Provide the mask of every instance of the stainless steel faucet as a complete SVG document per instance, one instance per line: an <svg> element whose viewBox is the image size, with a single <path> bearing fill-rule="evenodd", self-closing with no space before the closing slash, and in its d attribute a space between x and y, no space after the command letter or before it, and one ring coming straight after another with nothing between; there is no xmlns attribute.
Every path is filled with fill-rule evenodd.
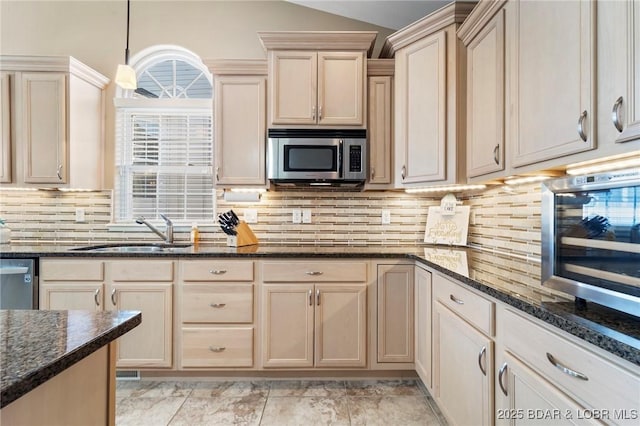
<svg viewBox="0 0 640 426"><path fill-rule="evenodd" d="M169 218L162 214L159 216L165 221L166 225L165 233L163 233L151 224L142 216L141 216L136 219L136 223L145 225L152 231L156 234L166 242L169 243L173 243L173 223Z"/></svg>

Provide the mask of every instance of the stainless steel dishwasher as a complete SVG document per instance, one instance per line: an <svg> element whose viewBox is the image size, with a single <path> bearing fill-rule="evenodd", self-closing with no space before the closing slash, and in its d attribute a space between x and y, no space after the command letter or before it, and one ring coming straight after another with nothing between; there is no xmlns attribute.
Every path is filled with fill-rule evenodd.
<svg viewBox="0 0 640 426"><path fill-rule="evenodd" d="M37 263L37 259L0 259L0 309L38 309L38 288Z"/></svg>

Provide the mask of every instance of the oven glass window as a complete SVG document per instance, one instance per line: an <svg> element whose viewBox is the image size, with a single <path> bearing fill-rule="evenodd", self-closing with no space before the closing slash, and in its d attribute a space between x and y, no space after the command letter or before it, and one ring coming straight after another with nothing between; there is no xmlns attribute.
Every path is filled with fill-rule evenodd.
<svg viewBox="0 0 640 426"><path fill-rule="evenodd" d="M314 171L323 172L337 172L337 168L338 146L320 146L298 145L286 145L284 148L284 170L294 172Z"/></svg>
<svg viewBox="0 0 640 426"><path fill-rule="evenodd" d="M556 208L555 233L557 240L555 258L555 270L557 275L616 291L640 297L640 184L635 186L597 190L555 194Z"/></svg>

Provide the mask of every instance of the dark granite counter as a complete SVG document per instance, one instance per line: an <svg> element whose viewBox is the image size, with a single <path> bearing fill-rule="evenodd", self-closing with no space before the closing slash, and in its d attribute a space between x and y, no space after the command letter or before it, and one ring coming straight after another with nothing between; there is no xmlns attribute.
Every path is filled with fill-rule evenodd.
<svg viewBox="0 0 640 426"><path fill-rule="evenodd" d="M0 310L0 408L4 407L124 334L141 323L141 313L137 311L107 311L103 312L67 311L5 310Z"/></svg>
<svg viewBox="0 0 640 426"><path fill-rule="evenodd" d="M422 244L413 246L355 246L327 245L307 246L263 245L234 248L223 246L205 245L146 253L142 252L80 251L69 250L75 246L55 245L31 246L13 245L0 247L0 257L84 257L124 258L147 257L194 258L224 257L235 258L344 258L405 259L415 261L459 281L496 299L531 315L628 361L640 366L640 317L628 315L590 303L586 309L577 309L569 296L544 287L540 284L540 263L535 259L513 256L503 252L488 251L477 248L452 248Z"/></svg>

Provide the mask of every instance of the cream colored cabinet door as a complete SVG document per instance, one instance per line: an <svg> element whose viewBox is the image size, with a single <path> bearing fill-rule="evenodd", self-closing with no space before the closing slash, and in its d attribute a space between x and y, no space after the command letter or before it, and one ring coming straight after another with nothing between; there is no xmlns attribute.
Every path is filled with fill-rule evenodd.
<svg viewBox="0 0 640 426"><path fill-rule="evenodd" d="M215 142L216 162L215 173L217 185L262 185L266 184L265 161L266 110L266 76L218 76L215 81L215 103L214 107L215 121Z"/></svg>
<svg viewBox="0 0 640 426"><path fill-rule="evenodd" d="M137 327L119 339L117 355L117 366L121 368L171 367L172 361L172 308L173 304L172 297L173 283L154 283L142 282L140 283L112 283L109 288L108 303L108 309L115 310L137 310L142 312L143 322Z"/></svg>
<svg viewBox="0 0 640 426"><path fill-rule="evenodd" d="M370 172L368 182L369 185L386 185L391 184L392 180L392 100L392 76L372 76L368 78L368 125L367 130L369 142L369 168Z"/></svg>
<svg viewBox="0 0 640 426"><path fill-rule="evenodd" d="M462 425L490 425L493 421L493 342L439 302L434 304L434 396L439 406L451 424Z"/></svg>
<svg viewBox="0 0 640 426"><path fill-rule="evenodd" d="M377 361L381 363L388 362L396 362L409 363L414 361L414 265L378 265L377 288L378 297L377 316Z"/></svg>
<svg viewBox="0 0 640 426"><path fill-rule="evenodd" d="M503 170L505 166L504 143L504 88L505 84L504 63L504 10L501 10L467 46L467 176L471 178Z"/></svg>
<svg viewBox="0 0 640 426"><path fill-rule="evenodd" d="M595 420L585 417L586 410L566 395L510 354L504 353L504 362L499 370L498 382L496 386L496 404L502 408L496 408L496 425L516 425L525 424L548 425L602 424Z"/></svg>
<svg viewBox="0 0 640 426"><path fill-rule="evenodd" d="M431 273L416 266L415 271L415 316L414 320L415 340L415 368L418 375L428 389L432 389L432 286L432 278Z"/></svg>
<svg viewBox="0 0 640 426"><path fill-rule="evenodd" d="M1 134L0 157L0 183L8 183L12 182L12 154L13 144L11 120L11 95L10 82L11 74L3 71L0 75L0 130Z"/></svg>
<svg viewBox="0 0 640 426"><path fill-rule="evenodd" d="M365 57L363 52L318 52L317 57L318 70L317 109L318 125L356 125L360 126L364 124L364 114L363 107L364 103L365 83L364 63Z"/></svg>
<svg viewBox="0 0 640 426"><path fill-rule="evenodd" d="M367 334L366 321L366 285L328 284L316 284L315 292L315 367L366 367L366 338Z"/></svg>
<svg viewBox="0 0 640 426"><path fill-rule="evenodd" d="M78 310L101 311L104 305L104 287L102 283L88 283L76 282L74 283L64 283L44 284L40 285L40 299L39 304L41 310Z"/></svg>
<svg viewBox="0 0 640 426"><path fill-rule="evenodd" d="M446 144L447 140L446 117L446 97L447 43L445 31L440 31L396 51L395 96L395 180L396 186L402 187L402 184L430 182L446 179Z"/></svg>
<svg viewBox="0 0 640 426"><path fill-rule="evenodd" d="M21 73L20 98L20 106L16 107L22 124L18 127L23 150L23 171L25 183L67 183L67 133L66 73L48 73Z"/></svg>
<svg viewBox="0 0 640 426"><path fill-rule="evenodd" d="M317 53L312 51L270 51L269 72L270 124L316 124L317 120Z"/></svg>
<svg viewBox="0 0 640 426"><path fill-rule="evenodd" d="M604 154L616 153L633 149L623 142L640 139L640 5L638 1L626 0L624 1L602 1L597 3L597 38L598 58L597 62L598 78L598 150L605 149Z"/></svg>
<svg viewBox="0 0 640 426"><path fill-rule="evenodd" d="M589 0L562 2L526 1L514 1L507 4L506 29L509 89L509 118L512 122L510 136L512 161L515 168L590 150L596 148L594 131L595 127L595 14L596 2Z"/></svg>
<svg viewBox="0 0 640 426"><path fill-rule="evenodd" d="M262 289L262 326L263 344L262 361L264 367L312 367L314 360L313 346L314 342L314 305L315 301L314 288L313 284L263 284Z"/></svg>

